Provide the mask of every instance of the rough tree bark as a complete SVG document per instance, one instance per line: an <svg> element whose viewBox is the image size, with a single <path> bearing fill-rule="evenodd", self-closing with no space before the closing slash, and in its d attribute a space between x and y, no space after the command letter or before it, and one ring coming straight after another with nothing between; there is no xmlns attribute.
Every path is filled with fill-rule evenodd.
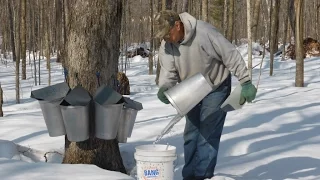
<svg viewBox="0 0 320 180"><path fill-rule="evenodd" d="M3 117L3 111L2 107L3 103L3 91L1 85L1 81L0 84L0 117Z"/></svg>
<svg viewBox="0 0 320 180"><path fill-rule="evenodd" d="M182 8L182 12L188 12L188 0L183 0Z"/></svg>
<svg viewBox="0 0 320 180"><path fill-rule="evenodd" d="M254 6L253 22L252 27L252 41L255 42L257 41L258 27L260 13L261 1L262 0L256 0Z"/></svg>
<svg viewBox="0 0 320 180"><path fill-rule="evenodd" d="M154 33L154 28L153 9L154 0L150 0L150 15L151 23L150 30L151 28L150 43L151 41L150 46L151 52L149 52L149 64L148 62L149 68L149 75L152 75L153 73L153 59L154 55L153 57L154 47L154 37L153 39Z"/></svg>
<svg viewBox="0 0 320 180"><path fill-rule="evenodd" d="M303 87L304 85L304 58L303 39L303 8L304 0L295 0L295 20L295 42L296 62L296 73L295 86L298 87Z"/></svg>
<svg viewBox="0 0 320 180"><path fill-rule="evenodd" d="M20 22L21 27L20 31L21 37L20 36L21 42L21 50L22 68L22 80L26 80L26 0L22 0L20 1L21 11L21 24Z"/></svg>
<svg viewBox="0 0 320 180"><path fill-rule="evenodd" d="M68 82L70 87L73 88L80 83L91 95L96 91L98 84L96 74L98 70L100 73L100 83L110 85L117 76L118 58L119 56L121 20L122 12L122 0L67 0L67 22L66 59L66 63L68 70ZM82 142L69 142L66 137L65 148L65 155L62 163L80 164L94 164L101 168L125 173L126 171L122 161L117 140L103 140L94 137L94 119L90 115L90 138ZM77 83L76 73L79 78Z"/></svg>
<svg viewBox="0 0 320 180"><path fill-rule="evenodd" d="M251 26L251 13L250 0L247 0L247 25L248 41L248 66L250 78L252 78L252 43Z"/></svg>
<svg viewBox="0 0 320 180"><path fill-rule="evenodd" d="M208 22L208 0L202 0L202 20L206 22Z"/></svg>
<svg viewBox="0 0 320 180"><path fill-rule="evenodd" d="M234 0L230 0L228 11L228 19L227 17L228 21L227 35L227 39L231 42L232 42L233 38L232 34L234 26L234 6L235 2Z"/></svg>

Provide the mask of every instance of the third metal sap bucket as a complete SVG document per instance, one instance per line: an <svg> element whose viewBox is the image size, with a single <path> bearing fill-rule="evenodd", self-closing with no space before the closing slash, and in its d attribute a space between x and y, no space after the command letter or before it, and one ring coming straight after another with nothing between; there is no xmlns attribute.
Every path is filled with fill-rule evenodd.
<svg viewBox="0 0 320 180"><path fill-rule="evenodd" d="M95 136L98 138L108 140L115 139L118 131L121 114L123 107L123 103L119 104L112 104L102 105L96 102L95 103Z"/></svg>
<svg viewBox="0 0 320 180"><path fill-rule="evenodd" d="M165 92L164 93L172 105L177 111L182 117L186 114L196 105L207 95L212 91L212 88L205 78L201 73L198 73L183 81Z"/></svg>
<svg viewBox="0 0 320 180"><path fill-rule="evenodd" d="M122 143L126 143L128 137L131 137L132 132L136 118L138 110L133 109L129 108L123 108L119 126L117 136L118 142Z"/></svg>

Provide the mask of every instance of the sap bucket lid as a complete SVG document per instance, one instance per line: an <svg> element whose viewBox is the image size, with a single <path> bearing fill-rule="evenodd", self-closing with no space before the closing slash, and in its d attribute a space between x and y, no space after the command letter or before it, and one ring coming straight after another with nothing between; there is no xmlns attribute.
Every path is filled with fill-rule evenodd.
<svg viewBox="0 0 320 180"><path fill-rule="evenodd" d="M119 102L122 98L122 95L116 91L112 88L107 86L108 85L101 85L96 91L93 97L93 100L101 105L115 104Z"/></svg>
<svg viewBox="0 0 320 180"><path fill-rule="evenodd" d="M141 103L137 101L135 101L127 97L123 97L124 103L124 107L133 109L139 111L143 109L142 103Z"/></svg>
<svg viewBox="0 0 320 180"><path fill-rule="evenodd" d="M223 103L221 106L221 109L226 112L232 111L234 110L241 109L245 102L240 102L241 94L241 90L242 88L240 82L231 93L228 97Z"/></svg>
<svg viewBox="0 0 320 180"><path fill-rule="evenodd" d="M63 82L64 83L60 83L42 88L37 90L31 91L31 96L29 97L39 100L52 101L59 100L65 97L70 91L70 89L67 83Z"/></svg>

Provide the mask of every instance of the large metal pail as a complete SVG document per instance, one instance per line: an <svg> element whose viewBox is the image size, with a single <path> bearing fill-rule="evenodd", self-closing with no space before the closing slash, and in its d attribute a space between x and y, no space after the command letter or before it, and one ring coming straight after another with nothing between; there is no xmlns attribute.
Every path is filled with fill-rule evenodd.
<svg viewBox="0 0 320 180"><path fill-rule="evenodd" d="M37 99L40 105L40 106L45 122L49 135L49 136L54 137L64 135L66 134L65 125L64 127L63 119L59 105L62 99L67 95L70 90L69 86L64 82L65 83L60 83L50 86L45 87L31 92L31 98Z"/></svg>
<svg viewBox="0 0 320 180"><path fill-rule="evenodd" d="M212 88L205 78L201 73L198 73L183 81L175 86L164 92L165 95L173 106L181 116L184 116L207 95L212 91Z"/></svg>
<svg viewBox="0 0 320 180"><path fill-rule="evenodd" d="M61 110L67 134L67 137L69 141L78 142L87 140L89 137L89 118L91 98L88 92L83 88L79 86L77 86L66 96L60 105Z"/></svg>
<svg viewBox="0 0 320 180"><path fill-rule="evenodd" d="M122 143L126 143L128 137L131 137L132 132L136 118L138 110L133 109L129 108L123 108L122 113L120 120L119 128L118 129L117 138L118 142Z"/></svg>
<svg viewBox="0 0 320 180"><path fill-rule="evenodd" d="M119 126L120 119L123 107L123 103L119 104L114 104L102 105L96 102L95 103L95 136L98 138L108 140L114 139L116 138Z"/></svg>

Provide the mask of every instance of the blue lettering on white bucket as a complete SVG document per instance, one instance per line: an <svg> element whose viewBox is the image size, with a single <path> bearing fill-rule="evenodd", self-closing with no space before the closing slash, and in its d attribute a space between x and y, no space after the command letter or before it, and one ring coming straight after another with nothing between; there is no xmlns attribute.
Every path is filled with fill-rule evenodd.
<svg viewBox="0 0 320 180"><path fill-rule="evenodd" d="M144 176L147 178L152 178L160 176L159 175L159 170L157 169L147 169L145 170L144 171Z"/></svg>

